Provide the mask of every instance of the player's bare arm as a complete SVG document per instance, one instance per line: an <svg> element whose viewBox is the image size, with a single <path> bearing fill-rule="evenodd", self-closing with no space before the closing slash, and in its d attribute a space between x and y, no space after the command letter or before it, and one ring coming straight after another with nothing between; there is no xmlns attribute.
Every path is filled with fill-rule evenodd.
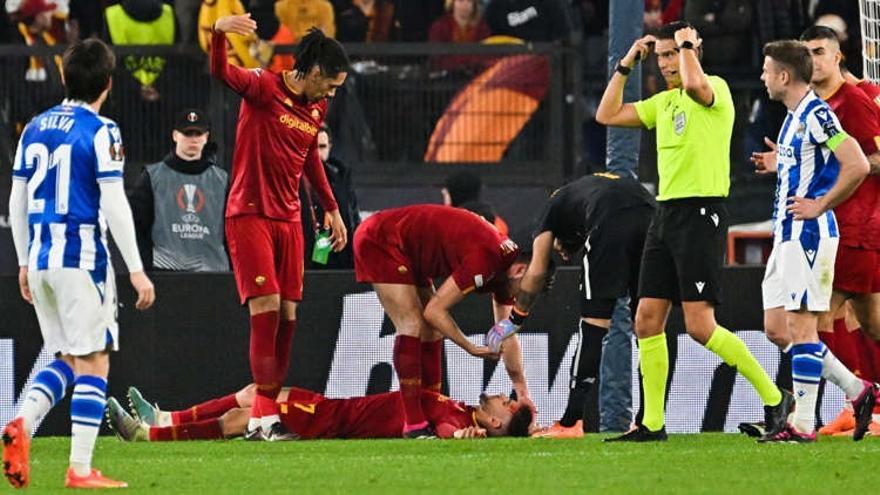
<svg viewBox="0 0 880 495"><path fill-rule="evenodd" d="M441 286L426 306L423 313L424 318L429 325L451 340L457 345L473 356L490 359L497 360L499 355L490 351L488 347L475 345L467 339L450 314L450 309L463 299L466 294L459 289L453 278L449 277Z"/></svg>
<svg viewBox="0 0 880 495"><path fill-rule="evenodd" d="M623 103L623 92L627 77L619 71L615 71L608 84L596 112L596 121L606 126L629 127L641 127L642 125L634 105L630 103ZM656 42L656 38L652 35L647 35L635 41L625 56L620 60L619 64L627 69L632 70L635 66L638 60L645 60L650 51L652 44Z"/></svg>
<svg viewBox="0 0 880 495"><path fill-rule="evenodd" d="M870 168L867 159L855 139L848 137L835 149L834 154L840 163L840 170L838 178L833 187L824 196L813 199L794 196L790 198L787 210L792 213L795 220L812 219L833 208L841 203L851 195L866 177Z"/></svg>
<svg viewBox="0 0 880 495"><path fill-rule="evenodd" d="M691 98L705 106L711 106L714 101L714 92L700 64L697 51L702 43L702 39L698 37L697 31L689 26L675 32L674 37L675 42L679 49L681 79L683 88Z"/></svg>
<svg viewBox="0 0 880 495"><path fill-rule="evenodd" d="M520 284L520 289L516 297L516 308L519 312L527 314L531 309L538 296L545 286L548 267L552 254L554 238L552 232L546 231L538 235L533 242L532 251L532 256L525 274Z"/></svg>
<svg viewBox="0 0 880 495"><path fill-rule="evenodd" d="M246 36L254 33L257 26L256 21L252 20L250 13L220 17L215 23L214 26L214 30L226 33L232 33Z"/></svg>
<svg viewBox="0 0 880 495"><path fill-rule="evenodd" d="M880 175L880 151L879 151L872 154L867 157L870 169L869 170L869 175Z"/></svg>

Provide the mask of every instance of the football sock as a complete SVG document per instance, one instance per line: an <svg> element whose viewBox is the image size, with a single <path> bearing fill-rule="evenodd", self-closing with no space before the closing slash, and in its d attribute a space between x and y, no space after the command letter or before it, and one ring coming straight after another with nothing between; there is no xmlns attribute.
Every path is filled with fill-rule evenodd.
<svg viewBox="0 0 880 495"><path fill-rule="evenodd" d="M443 339L433 341L425 341L421 342L421 380L423 388L429 390L440 393L442 385L442 349Z"/></svg>
<svg viewBox="0 0 880 495"><path fill-rule="evenodd" d="M18 415L24 419L24 425L26 430L31 433L35 424L49 412L53 406L62 400L65 395L68 384L74 381L73 372L69 365L60 359L56 359L37 374L22 403Z"/></svg>
<svg viewBox="0 0 880 495"><path fill-rule="evenodd" d="M853 400L861 393L864 388L863 381L853 373L839 360L834 355L825 345L821 344L815 344L820 346L819 354L822 358L822 371L821 376L827 380L833 383L843 390L849 400Z"/></svg>
<svg viewBox="0 0 880 495"><path fill-rule="evenodd" d="M655 336L638 339L639 346L640 369L643 376L644 400L644 411L641 425L652 431L659 431L665 425L664 410L664 401L666 384L669 367L669 357L665 333L661 333Z"/></svg>
<svg viewBox="0 0 880 495"><path fill-rule="evenodd" d="M277 362L277 377L276 381L281 388L286 381L289 368L292 341L296 331L297 325L297 320L281 320L278 332L276 339L275 350Z"/></svg>
<svg viewBox="0 0 880 495"><path fill-rule="evenodd" d="M867 373L864 379L873 382L880 382L880 340L873 340L865 331L860 331L860 332L864 347L869 355L868 360L868 365L864 366L864 368L870 371L869 377Z"/></svg>
<svg viewBox="0 0 880 495"><path fill-rule="evenodd" d="M792 362L792 379L796 404L793 421L793 426L800 432L810 434L815 430L815 414L819 385L821 379L823 366L823 353L827 348L822 343L804 343L793 345L791 350Z"/></svg>
<svg viewBox="0 0 880 495"><path fill-rule="evenodd" d="M705 347L720 357L725 363L734 368L746 378L756 390L764 405L773 406L778 405L782 399L780 390L754 357L742 340L722 326L716 326L711 337Z"/></svg>
<svg viewBox="0 0 880 495"><path fill-rule="evenodd" d="M570 427L575 425L577 421L583 419L587 396L591 387L598 381L602 352L602 341L608 330L581 320L579 326L579 342L572 361L571 370L570 388L567 406L560 423L563 427Z"/></svg>
<svg viewBox="0 0 880 495"><path fill-rule="evenodd" d="M862 360L864 353L861 337L857 331L851 331L847 329L844 319L839 319L834 322L833 346L829 346L825 342L820 333L820 339L826 346L837 358L841 363L858 376L863 376L863 371Z"/></svg>
<svg viewBox="0 0 880 495"><path fill-rule="evenodd" d="M72 395L70 412L72 427L70 466L78 476L85 476L90 473L92 456L96 439L102 422L106 401L106 389L107 383L104 378L92 375L81 375L75 379Z"/></svg>
<svg viewBox="0 0 880 495"><path fill-rule="evenodd" d="M171 412L172 424L177 425L220 417L228 411L239 407L235 394L231 394L226 396L201 403L184 410Z"/></svg>
<svg viewBox="0 0 880 495"><path fill-rule="evenodd" d="M200 421L165 427L150 427L149 436L149 441L173 441L194 440L223 439L222 429L218 418L213 418Z"/></svg>
<svg viewBox="0 0 880 495"><path fill-rule="evenodd" d="M405 335L398 335L395 339L393 351L393 361L398 378L405 416L405 429L417 429L426 426L427 424L421 405L421 343L419 338Z"/></svg>
<svg viewBox="0 0 880 495"><path fill-rule="evenodd" d="M274 403L280 386L277 381L278 368L275 350L276 336L279 326L279 311L271 311L262 313L251 315L250 354L250 363L253 379L256 386L255 402L259 406L252 409L252 416L258 412L263 415L271 413L271 408L266 411L260 409L268 402ZM260 401L260 397L268 399L268 401Z"/></svg>

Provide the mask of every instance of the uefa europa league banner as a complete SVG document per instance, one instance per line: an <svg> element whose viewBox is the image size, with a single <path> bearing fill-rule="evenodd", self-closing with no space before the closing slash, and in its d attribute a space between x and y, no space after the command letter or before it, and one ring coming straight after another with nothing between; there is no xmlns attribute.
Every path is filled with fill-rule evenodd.
<svg viewBox="0 0 880 495"><path fill-rule="evenodd" d="M180 408L237 390L251 381L248 363L248 318L246 309L239 305L232 274L188 274L158 273L153 276L157 292L156 307L144 313L133 309L134 295L124 274L118 279L121 351L112 355L109 394L123 398L128 386L135 385L165 409ZM311 389L332 397L357 396L397 389L392 363L394 329L369 286L357 284L351 271L308 272L287 384ZM670 432L735 431L738 422L763 419L762 403L746 381L712 354L683 333L680 316L674 311L668 326L675 355L667 413L667 427ZM521 334L525 369L541 424L558 419L567 404L569 366L577 344L578 296L577 269L561 269L552 293L542 297ZM53 358L44 352L34 310L20 299L15 276L0 279L0 423L12 417L32 376ZM730 268L725 271L724 304L719 307L719 321L738 333L771 375L785 379L789 367L781 365L780 354L761 333L760 268ZM502 365L473 358L447 340L444 353L444 392L456 399L474 403L481 392L510 392L511 385ZM490 297L472 294L453 311L462 329L476 342L482 342L484 332L492 325ZM47 415L37 433L43 435L69 435L68 400ZM821 416L828 421L842 404L842 395L835 387L827 387ZM633 378L633 402L638 405L638 382ZM637 351L633 345L632 369L637 370Z"/></svg>

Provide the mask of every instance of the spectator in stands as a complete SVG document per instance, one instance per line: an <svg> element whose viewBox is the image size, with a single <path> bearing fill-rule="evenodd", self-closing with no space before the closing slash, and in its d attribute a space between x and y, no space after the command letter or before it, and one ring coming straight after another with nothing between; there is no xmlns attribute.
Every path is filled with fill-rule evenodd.
<svg viewBox="0 0 880 495"><path fill-rule="evenodd" d="M133 213L140 252L146 269L181 271L229 271L229 263L224 244L224 209L227 184L227 173L217 166L215 154L212 149L207 148L210 130L206 115L200 110L186 109L177 116L172 134L174 148L162 161L146 166L129 198Z"/></svg>
<svg viewBox="0 0 880 495"><path fill-rule="evenodd" d="M491 35L488 25L483 21L477 0L445 0L447 13L432 24L430 30L429 38L430 42L451 43L473 43L481 41ZM478 56L458 55L448 55L450 56L435 57L432 61L432 69L466 69L480 64L486 59Z"/></svg>
<svg viewBox="0 0 880 495"><path fill-rule="evenodd" d="M493 34L513 37L526 41L541 42L563 40L567 38L571 29L568 16L560 0L491 0L486 10L485 19Z"/></svg>
<svg viewBox="0 0 880 495"><path fill-rule="evenodd" d="M327 37L336 37L336 28L333 7L329 0L280 0L275 3L275 13L280 22L287 28L296 41L303 36L313 27L319 27Z"/></svg>
<svg viewBox="0 0 880 495"><path fill-rule="evenodd" d="M406 41L425 42L429 37L429 29L436 20L443 15L445 6L448 2L442 0L395 0L395 22L399 29L399 41ZM478 0L474 0L474 4L481 8Z"/></svg>
<svg viewBox="0 0 880 495"><path fill-rule="evenodd" d="M170 45L174 43L175 33L175 21L172 7L157 0L124 0L119 4L111 6L105 10L105 14L110 42L115 45ZM124 66L131 71L132 75L140 84L142 98L147 101L156 101L160 96L154 85L165 65L165 59L157 56L140 56L130 55L124 58Z"/></svg>
<svg viewBox="0 0 880 495"><path fill-rule="evenodd" d="M50 46L67 42L66 23L67 12L58 8L55 3L48 0L8 0L6 4L11 20L17 24L18 31L25 44L30 47L41 46ZM60 72L61 56L53 57L31 57L24 79L31 82L56 81L60 83Z"/></svg>
<svg viewBox="0 0 880 495"><path fill-rule="evenodd" d="M337 29L337 40L344 42L384 42L396 40L394 21L395 15L395 7L392 0L338 0L336 5Z"/></svg>
<svg viewBox="0 0 880 495"><path fill-rule="evenodd" d="M457 207L469 210L485 218L497 228L499 232L506 236L509 232L508 224L496 214L491 206L483 202L481 198L482 188L482 182L480 176L470 171L459 171L448 176L441 191L444 205Z"/></svg>
<svg viewBox="0 0 880 495"><path fill-rule="evenodd" d="M179 29L179 42L182 44L191 44L195 43L197 38L198 20L199 11L202 3L202 0L174 0L174 13Z"/></svg>
<svg viewBox="0 0 880 495"><path fill-rule="evenodd" d="M69 7L70 9L68 19L68 38L71 42L77 40L92 37L100 37L105 31L103 16L103 2L92 0L71 0Z"/></svg>
<svg viewBox="0 0 880 495"><path fill-rule="evenodd" d="M752 56L753 1L749 0L728 0L722 3L715 0L686 0L684 8L684 20L694 26L707 42L703 44L704 54L704 59L711 61L717 67L735 66L739 64L751 64Z"/></svg>
<svg viewBox="0 0 880 495"><path fill-rule="evenodd" d="M329 128L322 126L317 137L318 152L324 166L324 170L338 204L343 221L351 236L360 223L360 214L356 194L351 179L351 170L339 160L330 156L332 144ZM304 242L304 250L307 262L306 267L310 269L353 269L353 243L348 243L341 252L330 252L326 264L315 262L312 258L316 232L324 226L319 224L319 219L324 220L324 212L317 198L304 175L300 190L303 206L301 210Z"/></svg>
<svg viewBox="0 0 880 495"><path fill-rule="evenodd" d="M842 15L834 13L825 13L820 15L816 18L815 25L828 27L834 30L840 41L841 52L844 57L844 62L848 70L858 75L862 74L862 60L860 50L859 29L852 30L848 27L854 24L849 24ZM856 24L859 18L856 18ZM854 31L854 35L850 32Z"/></svg>

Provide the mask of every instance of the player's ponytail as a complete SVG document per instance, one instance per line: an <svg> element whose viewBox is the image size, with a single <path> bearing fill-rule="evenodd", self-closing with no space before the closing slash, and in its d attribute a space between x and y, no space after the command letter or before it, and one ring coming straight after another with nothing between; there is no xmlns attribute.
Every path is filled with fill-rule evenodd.
<svg viewBox="0 0 880 495"><path fill-rule="evenodd" d="M304 78L316 64L325 76L334 77L340 73L349 71L350 61L342 45L334 39L328 37L318 28L312 27L300 41L296 48L294 55L296 61L294 67L298 78Z"/></svg>

